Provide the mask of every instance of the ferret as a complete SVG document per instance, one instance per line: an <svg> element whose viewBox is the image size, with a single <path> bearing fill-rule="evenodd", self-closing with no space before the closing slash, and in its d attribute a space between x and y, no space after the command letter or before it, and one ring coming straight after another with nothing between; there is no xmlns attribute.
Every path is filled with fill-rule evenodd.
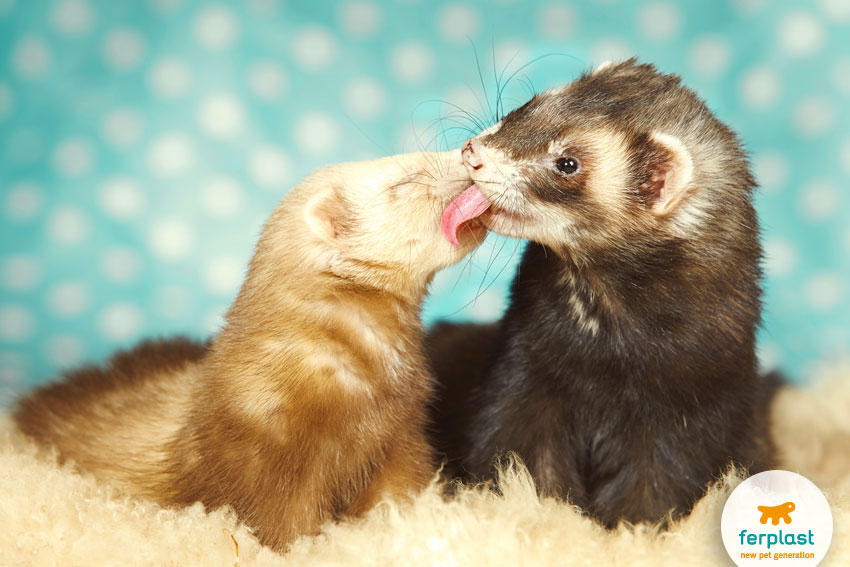
<svg viewBox="0 0 850 567"><path fill-rule="evenodd" d="M711 482L733 465L755 472L769 467L771 450L765 419L771 384L759 377L755 350L761 307L759 227L751 199L755 183L739 140L678 77L633 60L608 64L562 88L539 94L463 145L463 158L475 184L458 199L469 214L459 214L456 202L443 215L447 239L468 220L477 216L491 231L529 241L510 291L510 303L501 321L487 326L438 324L429 338L429 354L441 388L432 408L437 422L436 442L467 481L490 478L495 460L511 451L522 457L542 493L566 497L608 528L622 522L661 522L686 514Z"/></svg>
<svg viewBox="0 0 850 567"><path fill-rule="evenodd" d="M208 508L230 506L264 544L282 552L297 536L317 533L324 521L362 514L384 496L404 500L436 475L436 463L425 433L426 409L433 382L424 357L419 312L429 281L437 271L460 260L480 242L487 229L471 225L455 248L443 239L440 229L441 210L470 182L458 151L443 153L401 155L368 162L329 166L308 177L284 198L265 225L240 292L227 313L225 325L208 346L183 340L149 342L113 358L104 369L90 368L71 373L65 381L41 389L20 402L14 419L20 429L43 445L55 447L60 458L135 495L172 507L201 502Z"/></svg>

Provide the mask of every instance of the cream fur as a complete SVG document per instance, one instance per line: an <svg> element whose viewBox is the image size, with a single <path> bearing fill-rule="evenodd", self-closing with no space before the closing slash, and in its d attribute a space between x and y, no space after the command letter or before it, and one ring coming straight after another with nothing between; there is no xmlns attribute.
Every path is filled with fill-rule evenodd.
<svg viewBox="0 0 850 567"><path fill-rule="evenodd" d="M260 546L250 532L224 509L205 513L199 504L183 510L164 510L151 503L131 499L38 455L36 448L17 434L8 418L0 420L0 484L0 566L63 565L200 565L204 566L423 565L457 566L486 565L629 565L674 566L731 565L719 537L720 514L727 494L740 481L732 474L700 501L690 516L662 534L648 527L626 528L608 533L565 503L537 497L528 477L522 470L507 471L503 496L467 489L454 499L445 499L435 483L408 507L383 503L360 521L326 526L323 536L299 539L284 557ZM832 507L835 529L832 545L822 566L850 565L850 366L832 370L814 388L782 390L773 406L774 430L783 468L804 474L822 487Z"/></svg>

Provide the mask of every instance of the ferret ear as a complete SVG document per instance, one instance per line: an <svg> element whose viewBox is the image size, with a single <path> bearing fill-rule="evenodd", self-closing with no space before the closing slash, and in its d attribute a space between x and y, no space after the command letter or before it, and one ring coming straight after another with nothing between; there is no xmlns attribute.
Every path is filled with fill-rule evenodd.
<svg viewBox="0 0 850 567"><path fill-rule="evenodd" d="M641 158L646 168L644 180L640 187L640 195L652 212L659 215L664 214L673 209L686 191L693 178L693 163L690 152L679 138L662 132L654 132L650 134L646 155Z"/></svg>
<svg viewBox="0 0 850 567"><path fill-rule="evenodd" d="M314 235L327 244L336 245L340 234L340 230L344 223L346 212L345 206L336 190L331 186L315 195L309 200L305 208L305 219L310 230Z"/></svg>

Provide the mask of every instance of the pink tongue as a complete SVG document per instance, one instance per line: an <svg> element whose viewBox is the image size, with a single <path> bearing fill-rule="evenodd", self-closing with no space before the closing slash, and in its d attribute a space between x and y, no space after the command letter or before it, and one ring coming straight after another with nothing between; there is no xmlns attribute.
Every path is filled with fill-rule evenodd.
<svg viewBox="0 0 850 567"><path fill-rule="evenodd" d="M446 239L454 246L459 248L460 244L457 237L459 229L464 223L481 215L490 207L490 203L476 185L472 185L452 201L445 209L441 221L442 231Z"/></svg>

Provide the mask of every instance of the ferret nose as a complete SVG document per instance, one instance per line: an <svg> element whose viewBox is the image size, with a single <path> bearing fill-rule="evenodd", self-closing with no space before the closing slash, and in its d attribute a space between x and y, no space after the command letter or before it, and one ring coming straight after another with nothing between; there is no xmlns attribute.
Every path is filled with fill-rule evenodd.
<svg viewBox="0 0 850 567"><path fill-rule="evenodd" d="M462 150L462 157L465 164L468 167L474 170L479 169L484 165L480 158L479 147L480 149L480 141L475 138L470 138L465 143Z"/></svg>

